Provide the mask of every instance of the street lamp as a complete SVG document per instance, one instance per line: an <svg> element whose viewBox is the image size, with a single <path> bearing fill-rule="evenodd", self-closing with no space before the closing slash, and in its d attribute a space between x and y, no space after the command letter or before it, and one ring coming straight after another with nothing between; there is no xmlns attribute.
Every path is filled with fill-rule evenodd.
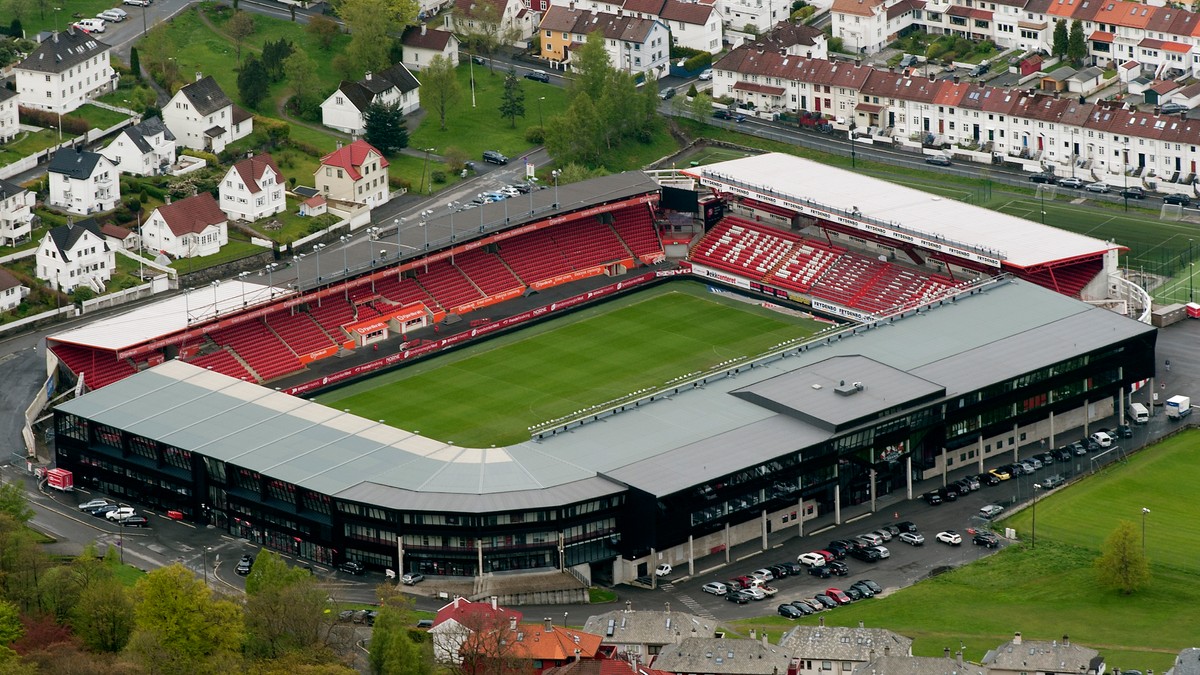
<svg viewBox="0 0 1200 675"><path fill-rule="evenodd" d="M1142 510L1142 548L1143 556L1145 556L1146 548L1145 540L1146 524L1146 515L1150 514L1150 509L1143 507Z"/></svg>
<svg viewBox="0 0 1200 675"><path fill-rule="evenodd" d="M249 271L243 271L237 274L240 285L242 303L244 308L248 305L245 297L245 283L244 279L249 275Z"/></svg>
<svg viewBox="0 0 1200 675"><path fill-rule="evenodd" d="M214 318L216 318L218 314L218 296L217 289L221 283L220 280L213 280L210 285L213 289L214 293Z"/></svg>
<svg viewBox="0 0 1200 675"><path fill-rule="evenodd" d="M1036 506L1038 499L1038 491L1043 487L1039 484L1034 482L1033 487L1032 519L1032 525L1031 548L1036 548Z"/></svg>
<svg viewBox="0 0 1200 675"><path fill-rule="evenodd" d="M1128 156L1129 150L1128 141L1126 140L1123 151L1121 166L1124 179L1123 199L1124 203L1124 210L1128 211L1129 194L1128 187Z"/></svg>
<svg viewBox="0 0 1200 675"><path fill-rule="evenodd" d="M556 169L552 171L552 175L554 182L555 189L555 193L554 208L557 209L559 208L559 202L558 187L559 177L561 173L561 170Z"/></svg>
<svg viewBox="0 0 1200 675"><path fill-rule="evenodd" d="M856 156L855 137L856 123L854 119L849 120L849 130L848 135L850 144L852 163L852 169L856 168Z"/></svg>
<svg viewBox="0 0 1200 675"><path fill-rule="evenodd" d="M546 98L543 96L538 98L539 125L544 131L544 121L542 113L542 102Z"/></svg>
<svg viewBox="0 0 1200 675"><path fill-rule="evenodd" d="M316 259L316 263L317 281L319 285L322 280L319 264L319 256L320 252L325 246L325 244L315 244L312 249L312 251L315 255Z"/></svg>
<svg viewBox="0 0 1200 675"><path fill-rule="evenodd" d="M429 161L429 156L431 152L435 151L435 148L426 148L422 150L425 152L425 159L422 176L422 191L425 191L427 170ZM429 193L431 193L431 185L428 185Z"/></svg>
<svg viewBox="0 0 1200 675"><path fill-rule="evenodd" d="M266 266L264 270L268 275L268 286L270 290L270 298L273 299L273 293L274 289L273 284L273 270L278 267L278 263L272 262ZM262 271L260 271L259 276L262 276Z"/></svg>
<svg viewBox="0 0 1200 675"><path fill-rule="evenodd" d="M184 287L185 311L185 326L190 326L190 320L189 295L191 288Z"/></svg>
<svg viewBox="0 0 1200 675"><path fill-rule="evenodd" d="M299 253L292 256L292 260L296 267L297 277L295 287L297 291L302 291L302 278L299 265L305 254Z"/></svg>
<svg viewBox="0 0 1200 675"><path fill-rule="evenodd" d="M202 548L203 562L203 566L204 582L206 586L208 586L207 563L207 554L211 547L206 546Z"/></svg>

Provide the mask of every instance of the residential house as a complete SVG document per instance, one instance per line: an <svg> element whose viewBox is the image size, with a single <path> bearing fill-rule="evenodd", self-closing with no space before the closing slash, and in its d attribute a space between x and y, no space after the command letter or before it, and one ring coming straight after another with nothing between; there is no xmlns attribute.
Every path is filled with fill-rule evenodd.
<svg viewBox="0 0 1200 675"><path fill-rule="evenodd" d="M946 655L942 657L916 657L908 655L890 655L877 652L867 662L856 664L852 671L852 675L987 675L987 669L964 661L962 653L958 652L954 658L950 658L949 649L945 649Z"/></svg>
<svg viewBox="0 0 1200 675"><path fill-rule="evenodd" d="M402 36L403 56L402 64L410 70L418 71L430 63L435 56L442 56L454 67L459 66L459 39L451 32L428 28L423 22L419 27L413 26L406 29Z"/></svg>
<svg viewBox="0 0 1200 675"><path fill-rule="evenodd" d="M789 17L791 12L791 2L787 0L716 0L716 5L725 28L732 31L747 31L752 34L758 34L767 31L773 26Z"/></svg>
<svg viewBox="0 0 1200 675"><path fill-rule="evenodd" d="M100 231L111 248L115 250L120 249L128 251L136 251L140 249L140 235L136 232L124 227L111 223L107 223L101 226Z"/></svg>
<svg viewBox="0 0 1200 675"><path fill-rule="evenodd" d="M669 31L663 21L552 5L546 12L539 27L541 34L541 57L565 67L571 67L571 52L585 43L589 35L598 32L602 35L606 51L613 67L631 74L645 73L656 78L666 74L669 63Z"/></svg>
<svg viewBox="0 0 1200 675"><path fill-rule="evenodd" d="M111 210L120 202L120 184L116 167L111 161L99 153L85 151L78 147L61 149L53 155L48 165L49 181L49 205L63 209L71 213L82 215Z"/></svg>
<svg viewBox="0 0 1200 675"><path fill-rule="evenodd" d="M116 89L117 76L110 63L110 47L93 36L71 26L65 31L53 33L51 37L41 42L35 50L14 67L15 83L20 105L61 113L72 112L90 99Z"/></svg>
<svg viewBox="0 0 1200 675"><path fill-rule="evenodd" d="M831 663L837 672L847 672L879 655L911 656L912 640L889 630L876 628L866 628L861 621L857 627L825 626L822 618L818 626L796 626L785 634L779 641L779 647L785 652L799 659L796 675L822 675L829 672Z"/></svg>
<svg viewBox="0 0 1200 675"><path fill-rule="evenodd" d="M1083 675L1102 675L1105 671L1105 660L1096 650L1072 644L1065 634L1061 641L1024 640L1018 631L1011 640L986 653L981 663L988 668L989 675L1023 675L1027 673L1069 673Z"/></svg>
<svg viewBox="0 0 1200 675"><path fill-rule="evenodd" d="M328 205L324 197L319 194L305 199L300 205L298 210L299 216L314 217L327 213Z"/></svg>
<svg viewBox="0 0 1200 675"><path fill-rule="evenodd" d="M806 58L824 60L828 58L828 40L822 31L802 23L796 24L789 21L782 21L750 43L750 49L765 51L773 51Z"/></svg>
<svg viewBox="0 0 1200 675"><path fill-rule="evenodd" d="M155 209L141 227L142 243L146 249L160 252L178 259L211 255L228 243L227 218L209 192L204 192L181 200L168 203Z"/></svg>
<svg viewBox="0 0 1200 675"><path fill-rule="evenodd" d="M539 675L549 669L575 661L601 659L601 636L552 625L551 619L546 619L541 624L521 624L513 620L508 625L487 631L477 631L468 636L460 649L463 661L462 670L467 673L493 672L497 661L502 663L506 672L521 672ZM509 664L522 664L516 667Z"/></svg>
<svg viewBox="0 0 1200 675"><path fill-rule="evenodd" d="M166 127L161 118L153 117L131 126L123 128L101 153L116 165L121 172L141 176L152 176L166 173L176 156L176 140L174 134Z"/></svg>
<svg viewBox="0 0 1200 675"><path fill-rule="evenodd" d="M230 219L252 222L282 212L286 209L285 180L271 155L261 154L241 160L228 170L218 188L220 208Z"/></svg>
<svg viewBox="0 0 1200 675"><path fill-rule="evenodd" d="M0 179L0 245L7 246L15 246L27 240L31 236L33 214L32 209L36 201L36 194L16 184Z"/></svg>
<svg viewBox="0 0 1200 675"><path fill-rule="evenodd" d="M229 144L250 134L253 128L252 116L232 102L212 77L196 73L196 79L176 92L162 111L163 121L183 147L219 154Z"/></svg>
<svg viewBox="0 0 1200 675"><path fill-rule="evenodd" d="M462 664L463 660L461 650L464 643L475 633L496 631L519 623L523 617L522 612L505 608L498 605L497 600L493 595L490 602L472 602L466 598L458 597L437 610L430 632L435 660L440 663Z"/></svg>
<svg viewBox="0 0 1200 675"><path fill-rule="evenodd" d="M115 269L115 254L108 245L95 220L90 218L79 222L70 221L65 225L53 228L43 236L35 255L36 276L48 282L54 289L69 292L79 285L101 292Z"/></svg>
<svg viewBox="0 0 1200 675"><path fill-rule="evenodd" d="M752 106L759 110L786 111L811 111L849 119L858 104L859 92L874 69L845 62L798 57L785 52L758 48L753 45L744 45L732 51L714 64L713 97L729 95L741 104Z"/></svg>
<svg viewBox="0 0 1200 675"><path fill-rule="evenodd" d="M688 638L662 652L651 665L655 669L678 675L701 673L712 675L781 675L788 673L792 660L784 648L771 645L765 640L720 638Z"/></svg>
<svg viewBox="0 0 1200 675"><path fill-rule="evenodd" d="M420 83L403 63L398 63L379 73L366 72L363 80L356 82L342 81L339 86L321 105L323 125L351 134L362 135L365 131L364 114L372 103L396 105L403 114L410 114L420 107L419 91Z"/></svg>
<svg viewBox="0 0 1200 675"><path fill-rule="evenodd" d="M445 28L458 35L482 34L511 38L510 46L526 46L536 30L542 13L550 5L550 0L455 0L453 11L446 15Z"/></svg>
<svg viewBox="0 0 1200 675"><path fill-rule="evenodd" d="M328 200L332 199L374 207L386 203L390 197L388 181L388 162L379 151L364 140L358 139L321 158L318 168L314 175L316 188Z"/></svg>
<svg viewBox="0 0 1200 675"><path fill-rule="evenodd" d="M17 93L4 87L0 87L0 143L6 143L16 137L19 131L18 97Z"/></svg>
<svg viewBox="0 0 1200 675"><path fill-rule="evenodd" d="M1180 651L1172 667L1166 671L1165 675L1200 675L1200 648L1187 648Z"/></svg>
<svg viewBox="0 0 1200 675"><path fill-rule="evenodd" d="M572 662L543 671L543 675L672 675L665 672L617 659L602 658L577 661Z"/></svg>
<svg viewBox="0 0 1200 675"><path fill-rule="evenodd" d="M666 0L657 18L669 28L671 44L716 54L722 51L724 38L721 16L714 5L709 3L678 0Z"/></svg>
<svg viewBox="0 0 1200 675"><path fill-rule="evenodd" d="M18 307L21 303L31 292L30 288L26 286L15 276L7 270L0 269L0 312L6 312Z"/></svg>
<svg viewBox="0 0 1200 675"><path fill-rule="evenodd" d="M643 664L650 664L655 656L687 637L711 638L715 636L717 622L684 612L632 610L627 605L626 609L590 616L583 626L583 631L603 636L603 644L614 646L619 658L636 659Z"/></svg>

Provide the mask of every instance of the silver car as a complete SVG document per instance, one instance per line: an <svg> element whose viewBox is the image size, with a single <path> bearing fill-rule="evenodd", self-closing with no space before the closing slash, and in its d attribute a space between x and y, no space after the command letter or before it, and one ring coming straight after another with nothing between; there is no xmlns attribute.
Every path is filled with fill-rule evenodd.
<svg viewBox="0 0 1200 675"><path fill-rule="evenodd" d="M922 534L913 532L904 532L899 535L899 540L913 546L922 546L925 540Z"/></svg>

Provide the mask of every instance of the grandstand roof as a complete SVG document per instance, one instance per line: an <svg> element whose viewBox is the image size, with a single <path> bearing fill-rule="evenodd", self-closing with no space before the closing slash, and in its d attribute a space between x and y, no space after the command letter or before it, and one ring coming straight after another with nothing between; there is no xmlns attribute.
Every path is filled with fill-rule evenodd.
<svg viewBox="0 0 1200 675"><path fill-rule="evenodd" d="M724 176L753 187L850 212L856 209L865 217L894 223L936 239L967 244L1000 253L1006 263L1019 267L1027 267L1101 253L1121 248L1116 244L877 179L786 154L770 153L688 169L686 173L702 177Z"/></svg>
<svg viewBox="0 0 1200 675"><path fill-rule="evenodd" d="M59 409L341 498L399 509L462 512L493 512L566 504L618 493L628 485L656 495L670 494L827 440L836 424L850 418L836 406L780 386L799 379L808 387L814 374L853 373L867 388L846 400L879 413L904 398L954 396L1156 329L1108 311L1087 305L1025 281L1002 280L950 302L870 328L862 326L823 339L798 353L612 416L553 437L504 448L462 448L173 360L61 405ZM752 390L805 411L817 424L731 394Z"/></svg>
<svg viewBox="0 0 1200 675"><path fill-rule="evenodd" d="M50 341L73 344L101 349L117 351L132 347L241 309L244 303L251 307L268 301L273 296L275 300L293 293L290 289L277 289L271 294L267 285L227 279L218 286L205 286L188 290L181 294L162 300L49 337Z"/></svg>

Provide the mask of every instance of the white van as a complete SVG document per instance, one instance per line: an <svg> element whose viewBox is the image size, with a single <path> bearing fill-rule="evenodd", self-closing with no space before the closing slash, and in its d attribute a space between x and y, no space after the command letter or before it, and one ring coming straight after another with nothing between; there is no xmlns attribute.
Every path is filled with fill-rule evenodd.
<svg viewBox="0 0 1200 675"><path fill-rule="evenodd" d="M1131 422L1135 424L1144 424L1148 423L1149 417L1149 412L1146 406L1140 403L1130 403L1128 407L1128 414Z"/></svg>
<svg viewBox="0 0 1200 675"><path fill-rule="evenodd" d="M1113 445L1113 438L1107 432L1099 431L1091 434L1090 438L1102 448L1107 448Z"/></svg>

